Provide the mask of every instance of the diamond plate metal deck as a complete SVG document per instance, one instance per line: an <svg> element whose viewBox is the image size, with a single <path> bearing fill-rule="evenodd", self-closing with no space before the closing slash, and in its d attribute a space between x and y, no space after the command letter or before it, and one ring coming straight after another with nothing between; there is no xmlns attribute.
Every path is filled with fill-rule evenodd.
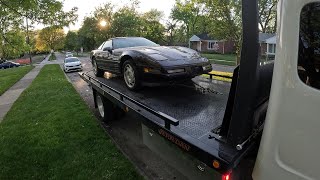
<svg viewBox="0 0 320 180"><path fill-rule="evenodd" d="M120 77L112 77L108 76L109 79L103 78L96 78L104 83L112 87L138 101L148 106L157 111L160 111L175 118L180 121L177 127L185 133L195 138L199 139L215 128L221 125L226 105L230 87L230 83L198 77L194 78L191 82L169 86L149 87L145 87L137 92L130 91L125 86L123 79ZM89 74L93 76L90 72Z"/></svg>

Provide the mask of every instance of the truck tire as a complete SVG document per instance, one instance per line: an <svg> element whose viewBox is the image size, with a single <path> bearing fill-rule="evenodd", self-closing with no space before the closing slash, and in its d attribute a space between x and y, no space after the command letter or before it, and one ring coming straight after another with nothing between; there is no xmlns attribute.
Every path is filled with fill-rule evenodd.
<svg viewBox="0 0 320 180"><path fill-rule="evenodd" d="M104 75L104 71L100 69L99 68L97 64L95 59L92 59L93 70L95 75L95 76L99 77L103 77Z"/></svg>
<svg viewBox="0 0 320 180"><path fill-rule="evenodd" d="M128 89L133 90L133 91L137 90L141 88L141 84L139 71L138 71L136 66L134 65L130 59L125 61L122 68L123 72L123 77L125 81L125 83Z"/></svg>
<svg viewBox="0 0 320 180"><path fill-rule="evenodd" d="M93 94L95 94L95 100L96 106L102 119L104 122L108 122L113 120L115 119L117 115L115 109L116 111L116 106L110 101L104 97L104 96L97 92Z"/></svg>

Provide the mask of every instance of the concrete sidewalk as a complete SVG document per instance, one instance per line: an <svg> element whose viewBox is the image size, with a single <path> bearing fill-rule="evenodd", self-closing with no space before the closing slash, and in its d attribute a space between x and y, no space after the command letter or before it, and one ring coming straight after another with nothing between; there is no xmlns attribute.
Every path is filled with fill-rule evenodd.
<svg viewBox="0 0 320 180"><path fill-rule="evenodd" d="M49 55L39 64L35 65L35 68L33 69L22 78L15 84L4 93L0 96L0 123L11 108L13 104L18 98L21 94L32 82L36 77L42 68L45 64L48 64L50 55Z"/></svg>

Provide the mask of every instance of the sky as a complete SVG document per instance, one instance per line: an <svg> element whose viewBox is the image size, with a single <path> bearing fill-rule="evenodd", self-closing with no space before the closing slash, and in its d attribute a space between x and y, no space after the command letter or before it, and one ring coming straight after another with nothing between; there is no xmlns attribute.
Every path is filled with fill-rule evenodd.
<svg viewBox="0 0 320 180"><path fill-rule="evenodd" d="M72 7L78 7L78 21L74 23L76 24L74 25L70 25L70 30L76 30L80 28L82 24L82 22L85 16L89 16L91 12L92 12L96 9L94 8L105 3L110 2L114 5L118 7L121 7L122 5L130 3L130 0L64 0L64 10L67 11L71 10ZM138 12L143 13L148 11L151 9L156 9L164 12L164 22L170 16L171 8L173 7L175 0L139 0L140 2ZM68 31L68 28L65 28L65 31Z"/></svg>

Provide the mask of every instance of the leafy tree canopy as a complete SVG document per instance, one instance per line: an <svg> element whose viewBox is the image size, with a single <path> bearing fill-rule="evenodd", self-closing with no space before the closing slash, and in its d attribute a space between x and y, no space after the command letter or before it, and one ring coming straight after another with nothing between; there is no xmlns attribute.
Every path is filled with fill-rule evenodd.
<svg viewBox="0 0 320 180"><path fill-rule="evenodd" d="M64 33L63 29L58 27L59 26L51 26L49 27L43 28L39 33L38 38L36 42L36 47L39 51L43 51L56 50L62 49L64 45Z"/></svg>
<svg viewBox="0 0 320 180"><path fill-rule="evenodd" d="M30 35L29 33L31 25L36 23L46 25L60 27L67 26L74 23L77 18L77 8L75 7L67 12L63 11L63 2L56 0L0 0L0 35L2 40L0 43L3 46L14 46L13 42L9 40L12 32L24 31L26 33L22 33L24 41L28 41L29 39L25 37ZM20 50L19 54L24 53L26 49L22 48L19 48ZM33 49L31 46L27 49ZM17 36L21 36L18 33ZM31 42L29 46L33 44Z"/></svg>

